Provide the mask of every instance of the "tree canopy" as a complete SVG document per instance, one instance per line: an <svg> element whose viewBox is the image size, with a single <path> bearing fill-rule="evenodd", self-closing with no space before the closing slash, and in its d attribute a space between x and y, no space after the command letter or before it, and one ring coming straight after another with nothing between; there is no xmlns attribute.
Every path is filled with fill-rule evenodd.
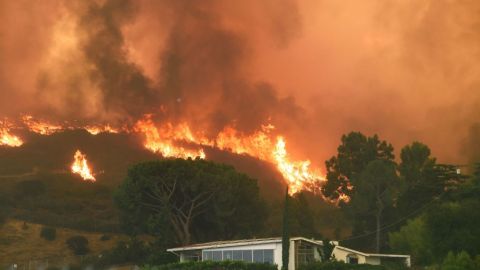
<svg viewBox="0 0 480 270"><path fill-rule="evenodd" d="M370 162L376 160L384 160L393 161L394 157L393 150L393 146L385 141L381 141L377 135L368 137L359 132L352 132L342 136L340 145L337 150L337 155L332 157L326 161L327 177L327 181L322 190L323 194L328 198L336 200L343 194L347 195L351 197L355 196L355 188L361 174Z"/></svg>
<svg viewBox="0 0 480 270"><path fill-rule="evenodd" d="M205 241L217 239L230 239L238 237L251 237L262 229L265 213L265 205L259 196L259 192L256 180L235 171L233 167L202 160L168 159L141 163L130 168L127 177L115 194L115 200L122 212L124 228L132 234L145 232L156 235L165 241L180 244L188 244L193 241Z"/></svg>

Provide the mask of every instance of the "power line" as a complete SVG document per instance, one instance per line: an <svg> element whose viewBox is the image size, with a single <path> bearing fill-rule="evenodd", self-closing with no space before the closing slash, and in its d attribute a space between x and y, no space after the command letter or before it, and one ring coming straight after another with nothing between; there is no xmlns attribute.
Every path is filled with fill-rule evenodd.
<svg viewBox="0 0 480 270"><path fill-rule="evenodd" d="M371 232L366 233L339 240L337 241L345 241L352 240L365 237L376 233L384 230L400 223L404 221L415 214L421 211L437 200L445 194L447 193L445 192L441 193L437 198L435 198L421 207L413 211L396 221Z"/></svg>

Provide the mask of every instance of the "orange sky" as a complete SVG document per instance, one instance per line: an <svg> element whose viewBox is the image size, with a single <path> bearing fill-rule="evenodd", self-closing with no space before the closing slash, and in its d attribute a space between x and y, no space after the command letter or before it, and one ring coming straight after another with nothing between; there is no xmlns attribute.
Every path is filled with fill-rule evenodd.
<svg viewBox="0 0 480 270"><path fill-rule="evenodd" d="M478 133L470 132L480 120L480 15L480 1L417 0L395 1L372 0L358 1L317 0L203 1L199 4L189 1L108 1L16 1L0 0L0 113L10 116L31 113L58 119L78 118L119 121L166 106L171 113L167 117L174 119L191 119L198 129L217 130L232 121L247 133L269 119L286 135L299 158L307 157L320 164L335 152L341 134L357 129L367 134L378 133L380 137L393 143L397 150L416 139L425 142L442 162L466 162L479 154L471 153L478 145Z"/></svg>

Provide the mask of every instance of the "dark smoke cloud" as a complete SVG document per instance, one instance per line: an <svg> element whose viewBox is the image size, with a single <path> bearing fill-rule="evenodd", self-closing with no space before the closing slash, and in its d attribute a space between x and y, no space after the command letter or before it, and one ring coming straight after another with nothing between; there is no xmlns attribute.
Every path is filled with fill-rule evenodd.
<svg viewBox="0 0 480 270"><path fill-rule="evenodd" d="M6 116L27 112L55 119L72 119L122 122L134 119L143 113L157 112L159 121L188 121L197 129L213 134L227 125L235 125L247 134L267 122L275 124L279 132L287 135L289 147L302 157L309 157L319 164L333 154L343 133L356 129L368 134L376 133L393 143L397 149L414 140L420 140L431 146L433 154L443 162L464 162L478 155L465 153L464 149L474 149L477 142L471 134L478 120L480 99L480 15L480 2L473 0L452 1L440 0L388 2L379 0L354 1L316 0L177 1L127 0L56 1L50 0L41 2L0 0L0 112Z"/></svg>

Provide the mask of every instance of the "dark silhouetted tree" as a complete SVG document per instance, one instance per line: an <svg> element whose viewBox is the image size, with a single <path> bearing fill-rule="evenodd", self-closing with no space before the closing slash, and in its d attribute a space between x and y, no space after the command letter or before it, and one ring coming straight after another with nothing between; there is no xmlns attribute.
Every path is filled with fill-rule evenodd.
<svg viewBox="0 0 480 270"><path fill-rule="evenodd" d="M287 187L285 195L284 205L283 222L282 246L282 269L284 270L288 269L289 261L289 257L290 237L290 230L289 226L290 220L289 212L290 204L290 197L288 191L288 187Z"/></svg>
<svg viewBox="0 0 480 270"><path fill-rule="evenodd" d="M257 182L244 174L236 172L233 167L202 160L169 159L165 160L141 163L130 168L126 179L115 194L115 200L124 215L124 223L131 233L145 232L156 235L166 242L172 242L185 245L195 241L204 241L220 239L228 239L240 237L251 237L263 229L263 223L265 215L265 204L260 200Z"/></svg>

